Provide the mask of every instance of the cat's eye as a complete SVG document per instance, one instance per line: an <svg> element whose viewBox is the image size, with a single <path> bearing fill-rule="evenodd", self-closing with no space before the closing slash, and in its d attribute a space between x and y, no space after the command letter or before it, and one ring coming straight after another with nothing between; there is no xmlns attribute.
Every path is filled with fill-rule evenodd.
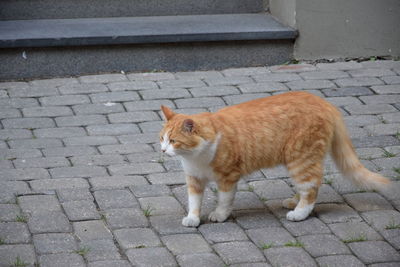
<svg viewBox="0 0 400 267"><path fill-rule="evenodd" d="M174 138L173 140L172 138L170 141L171 144L174 144L175 142Z"/></svg>
<svg viewBox="0 0 400 267"><path fill-rule="evenodd" d="M164 141L164 138L162 137L159 138L161 139L159 140Z"/></svg>

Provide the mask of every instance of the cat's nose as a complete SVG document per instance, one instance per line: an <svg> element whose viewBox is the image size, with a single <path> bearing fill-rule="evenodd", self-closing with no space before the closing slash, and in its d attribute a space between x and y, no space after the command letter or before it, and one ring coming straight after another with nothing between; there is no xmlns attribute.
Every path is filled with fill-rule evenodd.
<svg viewBox="0 0 400 267"><path fill-rule="evenodd" d="M166 149L161 149L161 150L164 154L166 151Z"/></svg>

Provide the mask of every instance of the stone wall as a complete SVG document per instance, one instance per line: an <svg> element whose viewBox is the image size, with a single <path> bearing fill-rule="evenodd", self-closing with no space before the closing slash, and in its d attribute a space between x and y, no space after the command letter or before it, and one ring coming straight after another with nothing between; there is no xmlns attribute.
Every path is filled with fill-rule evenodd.
<svg viewBox="0 0 400 267"><path fill-rule="evenodd" d="M270 9L272 14L282 22L288 25L296 28L299 32L299 37L296 42L294 54L297 59L345 58L379 56L389 56L400 57L400 1L396 0L304 0L270 0Z"/></svg>

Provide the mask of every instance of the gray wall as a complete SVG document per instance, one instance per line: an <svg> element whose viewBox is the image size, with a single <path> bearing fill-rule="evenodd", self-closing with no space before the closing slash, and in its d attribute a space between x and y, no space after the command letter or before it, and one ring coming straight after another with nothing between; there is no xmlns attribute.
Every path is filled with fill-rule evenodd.
<svg viewBox="0 0 400 267"><path fill-rule="evenodd" d="M296 13L296 0L270 0L269 8L272 15L277 18L280 22L286 25L291 27L296 28L296 21L295 17Z"/></svg>
<svg viewBox="0 0 400 267"><path fill-rule="evenodd" d="M299 36L296 42L294 54L296 59L308 59L361 57L380 56L400 56L400 0L270 0L271 13L282 22L298 29Z"/></svg>

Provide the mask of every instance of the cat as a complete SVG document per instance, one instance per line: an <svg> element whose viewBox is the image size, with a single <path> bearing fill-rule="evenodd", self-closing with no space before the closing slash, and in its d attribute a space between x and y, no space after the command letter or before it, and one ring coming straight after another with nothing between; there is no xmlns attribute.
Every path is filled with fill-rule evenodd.
<svg viewBox="0 0 400 267"><path fill-rule="evenodd" d="M386 178L366 169L359 161L346 130L341 114L337 108L322 98L306 92L290 92L258 99L224 108L214 113L207 112L193 115L178 114L165 106L160 106L166 123L160 133L161 151L170 156L178 156L181 160L186 177L188 192L188 214L182 221L183 226L196 227L200 224L200 211L203 193L208 181L215 181L218 187L218 203L216 209L209 214L209 220L215 222L224 222L230 215L238 181L242 177L262 168L272 167L282 164L286 167L294 183L297 193L294 197L284 200L282 204L286 208L294 210L288 212L286 218L291 221L300 221L306 219L313 210L323 175L323 162L326 154L330 152L337 166L344 176L365 189L380 189L391 182Z"/></svg>

